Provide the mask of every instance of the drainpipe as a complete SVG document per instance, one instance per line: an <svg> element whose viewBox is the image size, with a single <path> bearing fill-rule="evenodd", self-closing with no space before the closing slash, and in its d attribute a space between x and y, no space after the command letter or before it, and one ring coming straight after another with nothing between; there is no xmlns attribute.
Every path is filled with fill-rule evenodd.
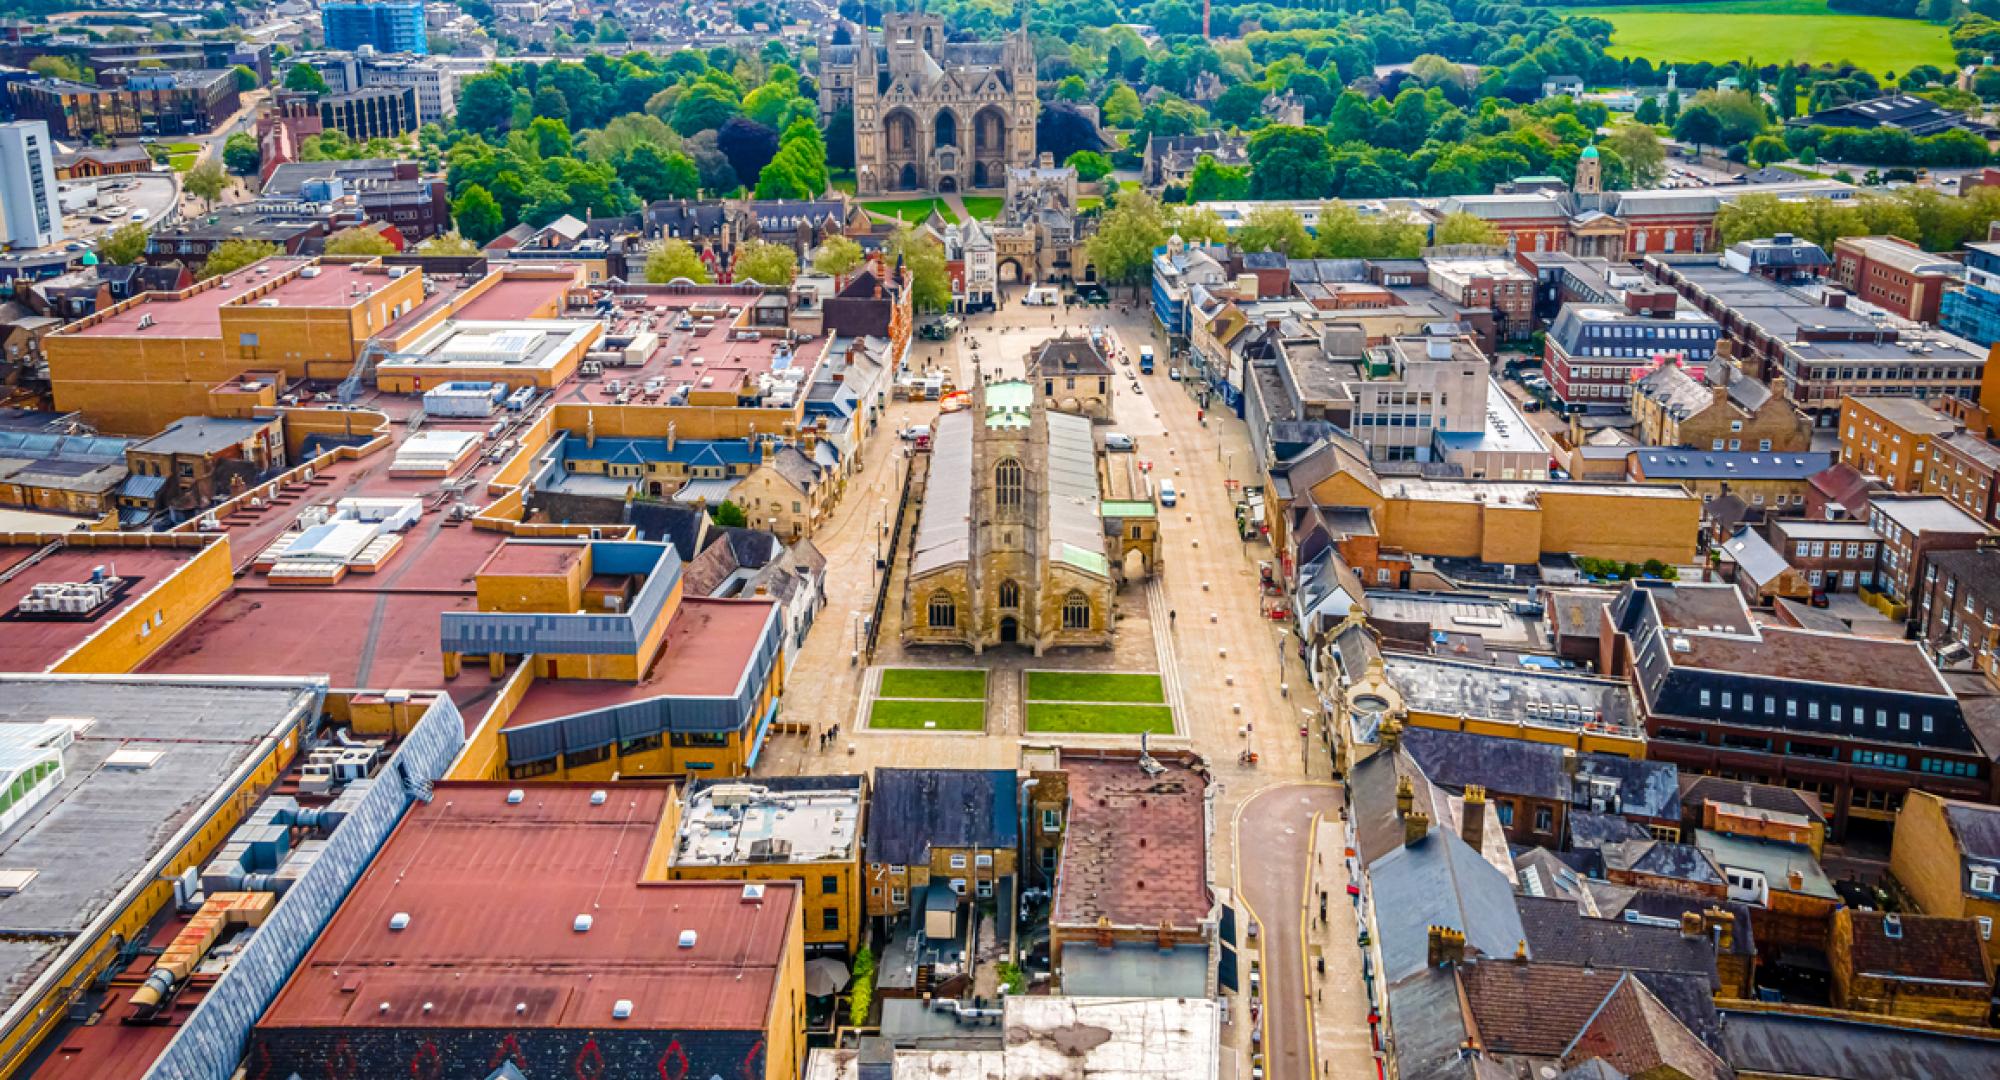
<svg viewBox="0 0 2000 1080"><path fill-rule="evenodd" d="M1020 810L1020 829L1018 843L1016 879L1014 894L1017 909L1010 916L1009 939L1014 960L1018 963L1021 958L1018 950L1019 942L1018 936L1020 896L1025 878L1025 868L1027 864L1029 808L1029 792L1039 785L1039 779L1033 777L1021 781L1019 794Z"/></svg>

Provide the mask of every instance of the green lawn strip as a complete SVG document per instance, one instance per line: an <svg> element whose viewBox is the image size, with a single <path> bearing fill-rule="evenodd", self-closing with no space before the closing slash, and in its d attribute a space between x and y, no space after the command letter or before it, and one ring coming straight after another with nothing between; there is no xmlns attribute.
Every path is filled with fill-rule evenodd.
<svg viewBox="0 0 2000 1080"><path fill-rule="evenodd" d="M1160 676L1151 674L1084 672L1032 671L1028 673L1027 699L1031 701L1164 704L1166 700Z"/></svg>
<svg viewBox="0 0 2000 1080"><path fill-rule="evenodd" d="M1027 705L1026 730L1032 732L1061 732L1099 734L1136 734L1144 732L1167 736L1175 732L1172 711L1166 705L1102 704L1034 701Z"/></svg>
<svg viewBox="0 0 2000 1080"><path fill-rule="evenodd" d="M887 200L861 203L864 209L873 213L897 218L915 224L926 220L934 208L948 222L956 222L957 218L950 206L939 199L917 199L913 200Z"/></svg>
<svg viewBox="0 0 2000 1080"><path fill-rule="evenodd" d="M1562 13L1604 19L1615 28L1607 51L1614 56L1645 56L1656 64L1733 60L1744 42L1759 42L1759 51L1774 54L1759 60L1822 63L1850 62L1870 72L1905 71L1922 63L1952 68L1955 56L1945 27L1917 20L1836 13L1827 8L1824 0L1732 0L1728 2L1572 8L1559 9Z"/></svg>
<svg viewBox="0 0 2000 1080"><path fill-rule="evenodd" d="M878 698L870 708L869 727L887 729L979 731L984 730L985 706L984 701L917 701Z"/></svg>
<svg viewBox="0 0 2000 1080"><path fill-rule="evenodd" d="M996 218L1000 213L1004 204L1004 198L996 196L963 196L962 200L969 215L976 220L990 220Z"/></svg>
<svg viewBox="0 0 2000 1080"><path fill-rule="evenodd" d="M877 697L882 698L916 698L982 700L986 697L986 674L983 670L890 668L883 670Z"/></svg>

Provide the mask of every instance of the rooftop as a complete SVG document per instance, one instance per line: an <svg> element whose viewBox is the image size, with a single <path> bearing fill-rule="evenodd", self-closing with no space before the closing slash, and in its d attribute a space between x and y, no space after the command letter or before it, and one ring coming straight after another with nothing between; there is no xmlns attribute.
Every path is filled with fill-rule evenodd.
<svg viewBox="0 0 2000 1080"><path fill-rule="evenodd" d="M175 338L218 338L221 332L219 312L223 306L267 284L268 277L310 264L308 259L273 257L257 265L202 284L183 298L168 294L147 293L105 317L57 332L92 337L142 335Z"/></svg>
<svg viewBox="0 0 2000 1080"><path fill-rule="evenodd" d="M1921 247L1893 236L1854 236L1840 238L1836 243L1836 249L1851 248L1864 254L1869 261L1889 265L1908 274L1959 277L1963 272L1963 264L1949 258L1924 251Z"/></svg>
<svg viewBox="0 0 2000 1080"><path fill-rule="evenodd" d="M642 881L650 845L673 795L666 785L439 783L432 801L413 805L257 1026L269 1028L602 1028L612 1024L614 1003L631 1003L626 1025L644 1029L761 1030L779 986L788 945L797 936L798 885L771 880L754 899L740 882Z"/></svg>
<svg viewBox="0 0 2000 1080"><path fill-rule="evenodd" d="M247 441L274 424L274 420L226 417L192 416L176 420L158 435L133 443L131 450L143 454L184 455L208 455L218 453Z"/></svg>
<svg viewBox="0 0 2000 1080"><path fill-rule="evenodd" d="M25 566L45 545L30 543L0 546L0 573L13 573L0 583L0 671L37 672L50 668L121 615L144 605L158 585L200 555L201 547L100 547L66 545ZM110 602L88 614L25 618L16 614L17 605L40 585L88 583L100 567L106 576L121 579L110 588Z"/></svg>
<svg viewBox="0 0 2000 1080"><path fill-rule="evenodd" d="M1065 753L1061 765L1068 778L1070 807L1065 827L1063 857L1055 891L1052 921L1059 926L1095 926L1101 918L1119 926L1194 928L1210 917L1216 903L1209 887L1207 859L1207 778L1183 761L1160 757L1164 773L1150 777L1131 756L1093 758Z"/></svg>
<svg viewBox="0 0 2000 1080"><path fill-rule="evenodd" d="M1386 675L1404 696L1410 711L1574 730L1598 723L1615 732L1636 733L1630 686L1622 681L1556 673L1534 668L1483 665L1436 657L1390 652L1383 654Z"/></svg>
<svg viewBox="0 0 2000 1080"><path fill-rule="evenodd" d="M1012 848L1017 845L1019 835L1017 778L1012 770L878 768L874 774L865 842L866 861L891 865L923 864L932 848Z"/></svg>
<svg viewBox="0 0 2000 1080"><path fill-rule="evenodd" d="M855 857L863 804L863 779L857 776L767 778L756 782L699 782L688 790L670 861L675 866L714 866L786 863L814 863Z"/></svg>
<svg viewBox="0 0 2000 1080"><path fill-rule="evenodd" d="M498 322L459 320L445 322L410 345L402 355L381 360L377 371L392 373L408 368L430 369L551 368L600 335L601 325L595 321L540 319Z"/></svg>
<svg viewBox="0 0 2000 1080"><path fill-rule="evenodd" d="M507 720L511 730L547 720L660 697L732 697L738 693L763 647L767 628L775 616L777 605L769 600L684 597L672 618L655 664L641 683L573 679L537 681Z"/></svg>
<svg viewBox="0 0 2000 1080"><path fill-rule="evenodd" d="M97 938L98 926L159 882L159 860L188 841L263 757L317 713L324 686L310 682L230 679L163 680L139 677L0 675L0 729L13 730L62 718L76 733L64 750L59 785L38 807L0 834L0 859L10 869L36 871L32 881L0 905L0 1004L10 1009L39 989L34 984L72 944ZM111 764L114 752L158 753L144 768Z"/></svg>
<svg viewBox="0 0 2000 1080"><path fill-rule="evenodd" d="M1693 838L1694 844L1706 852L1723 868L1755 871L1762 874L1774 892L1780 890L1803 893L1826 900L1839 901L1840 897L1810 850L1804 847L1696 829ZM1795 886L1788 881L1792 873L1798 874L1799 884Z"/></svg>
<svg viewBox="0 0 2000 1080"><path fill-rule="evenodd" d="M1872 412L1894 426L1920 434L1944 435L1953 432L1957 426L1954 421L1923 402L1913 398L1880 396L1854 396L1849 399L1859 408Z"/></svg>
<svg viewBox="0 0 2000 1080"><path fill-rule="evenodd" d="M351 262L323 262L294 274L257 298L233 301L234 306L257 305L276 307L336 308L344 309L356 307L366 295L386 286L391 279L383 268L363 269L364 264Z"/></svg>
<svg viewBox="0 0 2000 1080"><path fill-rule="evenodd" d="M1981 522L1941 496L1889 497L1875 497L1870 504L1872 512L1912 533L1938 532L1984 534L1989 531Z"/></svg>
<svg viewBox="0 0 2000 1080"><path fill-rule="evenodd" d="M1834 460L1830 452L1801 452L1795 453L1670 450L1644 448L1633 452L1634 469L1648 478L1661 479L1804 480L1828 467Z"/></svg>
<svg viewBox="0 0 2000 1080"><path fill-rule="evenodd" d="M1756 638L1693 631L1677 639L1671 653L1674 665L1711 670L1948 697L1949 691L1918 642L1833 634L1769 625L1760 628Z"/></svg>
<svg viewBox="0 0 2000 1080"><path fill-rule="evenodd" d="M1059 1076L1069 1080L1212 1080L1220 1074L1220 1004L1208 999L1151 997L1109 998L1016 995L1005 999L1000 1029L967 1028L968 1035L950 1035L947 1041L966 1044L949 1048L816 1049L808 1060L804 1080L862 1080L863 1061L873 1050L894 1063L886 1080L1042 1080Z"/></svg>
<svg viewBox="0 0 2000 1080"><path fill-rule="evenodd" d="M509 273L458 308L453 314L455 318L467 321L515 321L534 318L550 309L559 311L573 280L567 277Z"/></svg>

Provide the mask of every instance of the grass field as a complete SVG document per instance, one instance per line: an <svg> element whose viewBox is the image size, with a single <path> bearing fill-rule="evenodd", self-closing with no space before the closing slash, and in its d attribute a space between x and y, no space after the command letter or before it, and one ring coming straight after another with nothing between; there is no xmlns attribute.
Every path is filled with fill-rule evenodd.
<svg viewBox="0 0 2000 1080"><path fill-rule="evenodd" d="M1850 62L1874 73L1904 72L1919 64L1933 64L1949 70L1956 64L1945 26L1923 21L1832 13L1823 0L1715 0L1707 2L1560 9L1564 14L1604 19L1616 28L1608 51L1619 57L1642 56L1656 64L1755 59L1761 63L1792 61L1814 63Z"/></svg>
<svg viewBox="0 0 2000 1080"><path fill-rule="evenodd" d="M1164 735L1173 734L1174 726L1171 708L1164 705L1122 704L1093 704L1030 702L1027 706L1026 730L1032 732L1058 732L1104 734L1138 734L1143 732Z"/></svg>
<svg viewBox="0 0 2000 1080"><path fill-rule="evenodd" d="M1078 672L1031 671L1028 675L1027 697L1030 701L1095 702L1117 703L1164 704L1165 698L1161 680L1158 675Z"/></svg>
<svg viewBox="0 0 2000 1080"><path fill-rule="evenodd" d="M883 670L878 697L891 698L942 698L980 701L986 697L986 672L979 670L889 668Z"/></svg>
<svg viewBox="0 0 2000 1080"><path fill-rule="evenodd" d="M897 218L917 225L927 219L934 207L946 222L955 223L958 219L952 208L941 199L924 198L922 199L870 201L861 203L864 209L873 213Z"/></svg>
<svg viewBox="0 0 2000 1080"><path fill-rule="evenodd" d="M877 699L870 708L869 724L871 728L896 729L967 731L981 731L984 727L985 704L983 700L965 701L922 701L887 699Z"/></svg>
<svg viewBox="0 0 2000 1080"><path fill-rule="evenodd" d="M973 219L982 221L994 219L998 216L1004 204L1004 198L997 196L963 196L962 200L968 213Z"/></svg>

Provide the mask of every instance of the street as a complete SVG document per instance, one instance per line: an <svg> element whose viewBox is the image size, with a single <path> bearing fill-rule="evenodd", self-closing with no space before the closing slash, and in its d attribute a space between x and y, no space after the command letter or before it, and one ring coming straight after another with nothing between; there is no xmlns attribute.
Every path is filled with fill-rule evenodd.
<svg viewBox="0 0 2000 1080"><path fill-rule="evenodd" d="M1169 379L1163 342L1154 338L1149 308L1121 292L1109 309L1008 306L975 316L948 342L913 341L909 366L916 371L941 366L967 387L976 361L987 376L1019 375L1032 348L1060 331L1108 326L1133 365L1115 364L1112 430L1134 436L1136 457L1181 488L1180 505L1161 510L1162 567L1153 584L1130 582L1119 592L1116 641L1111 651L1058 650L1038 659L1027 649L997 648L975 657L965 650L905 649L897 638L901 581L893 580L876 666L976 666L988 669L991 695L985 732L860 731L859 706L869 668L858 658L864 615L873 608L876 554L886 518L892 514L907 453L895 430L936 419L936 403L891 403L840 503L812 540L828 560L827 604L792 668L780 719L804 732L771 736L757 772L778 775L864 771L876 767L1017 767L1023 744L1135 742L1130 736L1024 736L1012 674L1026 667L1158 671L1179 711L1180 735L1153 741L1158 748L1190 747L1208 758L1217 789L1211 856L1215 885L1287 900L1253 899L1272 928L1286 925L1288 985L1302 1004L1297 906L1305 877L1305 839L1312 811L1338 807L1337 787L1285 788L1307 794L1308 805L1295 822L1267 809L1289 799L1259 800L1238 848L1235 810L1261 791L1304 779L1329 780L1331 759L1306 710L1314 703L1292 637L1263 614L1256 567L1272 555L1267 542L1241 540L1233 513L1236 490L1224 481L1249 482L1258 473L1241 420L1212 408L1201 423L1191 385ZM1295 1009L1274 1017L1273 1044L1291 1061L1303 1061L1309 1028ZM1251 1051L1246 999L1237 1001L1223 1040L1246 1055ZM1136 352L1150 343L1163 357L1152 376L1137 375ZM822 750L818 735L837 725L840 735ZM1287 827L1295 833L1281 842L1266 833ZM1345 945L1358 972L1351 933ZM1283 1067L1266 1075L1290 1080Z"/></svg>

